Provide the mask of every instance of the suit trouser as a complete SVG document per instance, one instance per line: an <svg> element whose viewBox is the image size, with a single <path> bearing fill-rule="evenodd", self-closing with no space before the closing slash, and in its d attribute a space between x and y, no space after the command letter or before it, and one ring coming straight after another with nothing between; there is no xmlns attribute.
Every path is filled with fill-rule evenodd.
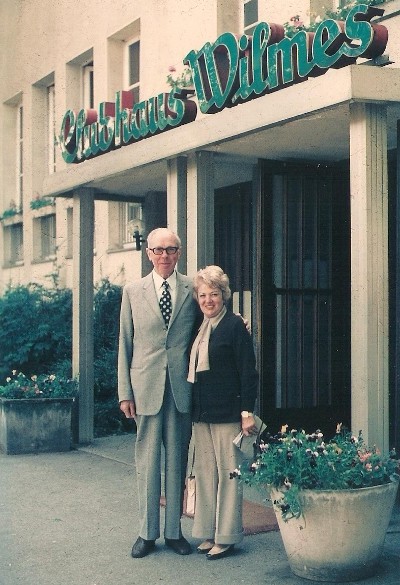
<svg viewBox="0 0 400 585"><path fill-rule="evenodd" d="M135 454L139 504L139 535L146 540L155 540L160 537L160 506L161 484L161 460L162 444L165 449L165 496L166 500L164 538L174 539L181 538L181 521L187 464L188 449L191 433L191 421L190 414L181 413L177 410L167 375L167 379L162 409L155 415L138 415L136 419L137 431Z"/></svg>
<svg viewBox="0 0 400 585"><path fill-rule="evenodd" d="M195 451L196 503L193 531L193 536L203 539L212 539L218 544L233 544L241 542L243 538L242 513L243 497L243 489L241 483L236 479L230 479L230 474L240 463L242 458L240 450L233 444L233 439L241 431L240 422L215 424L207 423L195 423L193 427Z"/></svg>

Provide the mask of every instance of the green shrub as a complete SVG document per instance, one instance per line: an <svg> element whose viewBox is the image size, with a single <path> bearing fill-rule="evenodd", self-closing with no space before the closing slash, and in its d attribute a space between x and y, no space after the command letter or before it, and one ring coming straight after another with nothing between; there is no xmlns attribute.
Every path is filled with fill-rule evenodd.
<svg viewBox="0 0 400 585"><path fill-rule="evenodd" d="M13 369L24 371L27 376L47 373L53 369L53 364L71 358L72 348L72 292L67 289L49 289L36 283L25 286L10 287L0 299L0 383L4 383L5 379Z"/></svg>
<svg viewBox="0 0 400 585"><path fill-rule="evenodd" d="M72 378L72 291L68 289L50 289L38 284L23 285L9 287L0 299L0 385L5 384L6 379L13 370L23 371L28 376L52 373L62 378ZM132 430L135 426L120 412L117 397L117 361L120 305L122 288L113 284L107 279L103 279L94 289L94 363L95 435L99 436Z"/></svg>
<svg viewBox="0 0 400 585"><path fill-rule="evenodd" d="M95 287L94 298L94 347L95 357L103 349L110 349L115 350L118 338L119 328L119 318L122 290L120 286L112 284L109 280L105 278Z"/></svg>
<svg viewBox="0 0 400 585"><path fill-rule="evenodd" d="M121 287L113 284L107 279L102 279L95 289L94 302L94 384L95 398L99 400L105 400L110 397L116 400L117 394L117 357L118 351L119 317L122 289Z"/></svg>

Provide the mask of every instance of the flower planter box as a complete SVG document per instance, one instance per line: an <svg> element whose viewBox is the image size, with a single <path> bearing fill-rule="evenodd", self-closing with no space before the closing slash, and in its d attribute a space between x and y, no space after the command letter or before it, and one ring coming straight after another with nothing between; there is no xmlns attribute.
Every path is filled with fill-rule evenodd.
<svg viewBox="0 0 400 585"><path fill-rule="evenodd" d="M364 443L361 431L356 437L339 423L336 428L336 435L329 441L324 440L323 432L317 430L311 434L294 429L288 432L285 424L275 436L265 432L257 448L258 453L254 461L231 473L231 477L239 477L247 484L265 486L270 494L291 570L297 576L319 582L341 582L359 580L373 575L379 563L400 480L400 463L394 448L385 457L375 446L371 448Z"/></svg>
<svg viewBox="0 0 400 585"><path fill-rule="evenodd" d="M383 485L350 490L301 490L298 497L303 511L299 518L292 518L287 521L283 520L280 508L274 504L274 509L291 570L296 576L319 582L347 582L368 578L375 573L380 561L386 533L394 505L398 488L398 481ZM271 490L272 500L277 500L282 494L275 490Z"/></svg>
<svg viewBox="0 0 400 585"><path fill-rule="evenodd" d="M16 399L0 398L0 450L7 454L18 454L68 451L71 447L71 414L73 402L73 398L50 398Z"/></svg>

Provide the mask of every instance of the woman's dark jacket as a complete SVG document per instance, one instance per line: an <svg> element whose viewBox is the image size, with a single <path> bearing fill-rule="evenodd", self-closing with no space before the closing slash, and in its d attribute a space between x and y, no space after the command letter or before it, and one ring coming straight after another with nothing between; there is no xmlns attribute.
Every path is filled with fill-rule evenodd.
<svg viewBox="0 0 400 585"><path fill-rule="evenodd" d="M197 422L220 423L236 422L241 420L241 410L253 411L257 393L258 375L255 367L256 363L252 340L241 317L228 311L210 336L209 345L209 359L210 371L197 372L197 379L193 386L192 421Z"/></svg>

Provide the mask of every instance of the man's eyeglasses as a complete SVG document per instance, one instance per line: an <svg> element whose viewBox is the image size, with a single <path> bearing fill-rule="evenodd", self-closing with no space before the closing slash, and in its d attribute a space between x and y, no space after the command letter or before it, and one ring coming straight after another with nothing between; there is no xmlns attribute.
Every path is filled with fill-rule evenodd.
<svg viewBox="0 0 400 585"><path fill-rule="evenodd" d="M179 249L179 247L170 246L166 248L161 247L149 248L155 255L162 255L165 250L167 254L167 255L171 255L176 254Z"/></svg>

